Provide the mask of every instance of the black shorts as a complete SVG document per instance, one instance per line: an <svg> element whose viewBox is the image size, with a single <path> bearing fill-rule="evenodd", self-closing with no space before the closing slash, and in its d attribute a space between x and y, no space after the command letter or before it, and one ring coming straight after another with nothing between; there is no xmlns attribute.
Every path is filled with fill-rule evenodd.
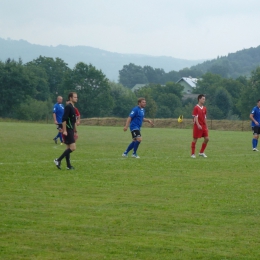
<svg viewBox="0 0 260 260"><path fill-rule="evenodd" d="M64 143L68 145L75 143L74 134L74 130L72 129L67 129L67 136L63 135Z"/></svg>
<svg viewBox="0 0 260 260"><path fill-rule="evenodd" d="M253 127L252 128L254 136L255 135L259 135L260 133L260 126L255 126Z"/></svg>
<svg viewBox="0 0 260 260"><path fill-rule="evenodd" d="M140 130L134 130L130 133L132 134L132 138L134 139L138 137L142 137L141 136Z"/></svg>
<svg viewBox="0 0 260 260"><path fill-rule="evenodd" d="M62 129L62 124L57 124L57 129L60 130Z"/></svg>

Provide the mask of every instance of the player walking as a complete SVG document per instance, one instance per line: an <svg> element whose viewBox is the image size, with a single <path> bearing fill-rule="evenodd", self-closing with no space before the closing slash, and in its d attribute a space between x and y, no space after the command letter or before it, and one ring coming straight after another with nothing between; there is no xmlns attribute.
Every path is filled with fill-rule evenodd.
<svg viewBox="0 0 260 260"><path fill-rule="evenodd" d="M208 130L206 117L207 111L205 106L203 106L205 102L205 97L203 94L199 94L201 95L198 95L198 104L194 107L192 115L194 124L193 129L193 140L191 144L191 156L192 158L196 158L195 152L196 144L198 138L204 137L204 142L203 142L198 156L207 157L205 153L204 152L206 148L207 144L209 140L208 134Z"/></svg>
<svg viewBox="0 0 260 260"><path fill-rule="evenodd" d="M123 130L126 132L130 124L130 129L132 136L132 141L129 145L126 150L122 155L123 157L127 157L128 152L133 149L133 152L132 157L135 158L140 158L137 154L137 150L142 140L141 134L140 130L143 122L149 122L152 126L153 124L152 120L147 119L144 117L145 113L144 109L146 105L146 101L145 98L139 98L138 101L138 106L134 107L128 117L125 126Z"/></svg>

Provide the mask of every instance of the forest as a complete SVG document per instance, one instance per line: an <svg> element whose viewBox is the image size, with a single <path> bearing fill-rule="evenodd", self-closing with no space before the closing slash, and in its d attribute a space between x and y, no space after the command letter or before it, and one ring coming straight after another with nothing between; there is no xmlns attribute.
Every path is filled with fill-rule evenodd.
<svg viewBox="0 0 260 260"><path fill-rule="evenodd" d="M145 97L147 101L146 117L155 118L175 118L182 114L186 118L191 118L192 109L198 100L190 98L184 99L183 87L175 82L182 77L192 76L198 78L198 84L193 94L206 94L206 104L208 111L208 118L215 119L243 120L249 118L250 111L260 97L260 67L252 70L248 76L240 76L236 78L226 77L209 71L205 72L194 67L181 70L177 72L173 71L166 73L161 69L155 69L149 66L137 66L133 64L125 65L119 72L119 83L109 81L102 71L97 69L93 65L79 62L71 70L62 59L39 56L38 58L24 64L21 59L17 61L8 59L4 62L0 61L0 117L32 121L40 121L52 118L52 108L58 95L62 95L65 101L69 92L76 91L79 97L77 106L83 118L98 117L127 117L132 107L136 106L138 97ZM130 89L137 83L143 83L147 85L134 93Z"/></svg>

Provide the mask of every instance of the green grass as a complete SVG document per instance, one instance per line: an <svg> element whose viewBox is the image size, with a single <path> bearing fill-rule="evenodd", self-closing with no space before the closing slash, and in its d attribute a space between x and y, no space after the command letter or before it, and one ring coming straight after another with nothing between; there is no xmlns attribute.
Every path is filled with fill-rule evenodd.
<svg viewBox="0 0 260 260"><path fill-rule="evenodd" d="M123 132L123 127L98 127L80 126L76 152L71 154L72 164L77 170L73 171L65 171L65 160L61 171L55 167L53 160L63 152L65 146L55 145L52 140L56 132L55 125L6 122L0 122L0 138L1 142L0 161L0 259L8 260L27 259L161 259L260 259L260 185L259 162L260 154L251 150L252 132L210 131L210 141L206 151L208 158L190 159L190 146L192 134L190 129L166 129L146 128L142 130L143 140L138 153L142 159L122 158L121 154L131 140L129 132ZM202 140L198 140L197 153L201 145Z"/></svg>

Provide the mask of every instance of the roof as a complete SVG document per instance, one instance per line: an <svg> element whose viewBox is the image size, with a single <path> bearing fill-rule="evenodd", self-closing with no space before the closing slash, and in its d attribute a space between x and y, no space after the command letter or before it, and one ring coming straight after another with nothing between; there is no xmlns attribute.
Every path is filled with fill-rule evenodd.
<svg viewBox="0 0 260 260"><path fill-rule="evenodd" d="M131 90L133 93L136 89L137 90L147 85L148 84L136 84Z"/></svg>
<svg viewBox="0 0 260 260"><path fill-rule="evenodd" d="M176 82L176 83L180 83L182 80L186 82L188 84L193 88L196 88L196 85L198 80L197 78L187 77L182 77L181 79Z"/></svg>

